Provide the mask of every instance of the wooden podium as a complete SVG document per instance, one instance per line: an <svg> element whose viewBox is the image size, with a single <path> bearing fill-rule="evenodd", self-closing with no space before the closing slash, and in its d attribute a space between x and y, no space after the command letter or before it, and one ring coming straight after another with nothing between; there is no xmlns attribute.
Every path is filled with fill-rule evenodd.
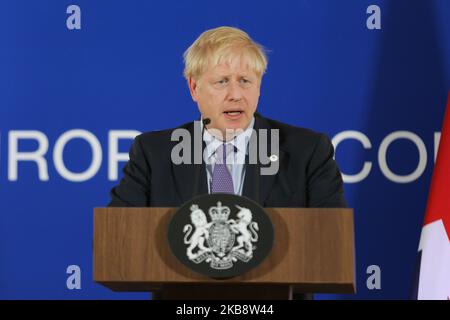
<svg viewBox="0 0 450 320"><path fill-rule="evenodd" d="M352 209L292 208L264 208L273 222L275 232L273 248L268 256L260 265L241 276L224 280L216 280L200 275L184 266L171 252L167 240L168 225L176 208L95 208L94 213L94 240L93 253L94 281L116 291L147 291L156 292L158 297L165 299L291 299L294 293L355 293L354 233Z"/></svg>

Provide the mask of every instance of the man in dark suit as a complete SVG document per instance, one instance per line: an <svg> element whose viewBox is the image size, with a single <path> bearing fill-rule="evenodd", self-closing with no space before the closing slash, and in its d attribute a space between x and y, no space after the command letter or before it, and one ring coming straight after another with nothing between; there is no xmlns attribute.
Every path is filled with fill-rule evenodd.
<svg viewBox="0 0 450 320"><path fill-rule="evenodd" d="M193 99L198 105L203 123L197 122L197 132L201 132L201 150L195 150L195 122L191 122L174 129L145 133L136 137L130 151L130 159L123 171L124 175L119 184L112 189L110 206L129 207L162 206L177 207L196 195L215 192L228 192L243 195L256 201L265 207L345 207L342 177L333 157L334 151L331 142L325 135L265 118L256 113L262 77L267 67L267 59L262 47L241 30L229 27L221 27L204 32L184 54L185 64L184 74ZM272 154L271 138L267 139L268 154L260 154L257 143L257 161L250 162L253 138L266 130L270 136L276 135L278 148ZM177 131L186 132L191 139L189 144L195 152L183 150L185 162L174 161L174 150L179 142L171 140ZM277 170L269 174L261 174L263 169L274 164ZM195 162L195 155L198 151L203 161ZM245 161L232 161L238 158Z"/></svg>
<svg viewBox="0 0 450 320"><path fill-rule="evenodd" d="M256 113L262 77L267 67L267 59L262 47L241 30L228 27L221 27L204 32L185 53L185 75L192 98L198 105L202 121L189 122L177 128L155 132L144 133L136 137L129 153L130 158L123 171L123 177L119 184L112 189L110 206L123 207L178 207L196 195L219 192L226 192L242 195L254 200L264 207L346 207L341 175L334 159L334 150L330 141L325 135L265 118ZM311 295L295 295L295 298L311 298ZM180 142L175 138L182 136L186 141ZM184 148L178 148L185 142ZM263 139L265 132L268 139Z"/></svg>

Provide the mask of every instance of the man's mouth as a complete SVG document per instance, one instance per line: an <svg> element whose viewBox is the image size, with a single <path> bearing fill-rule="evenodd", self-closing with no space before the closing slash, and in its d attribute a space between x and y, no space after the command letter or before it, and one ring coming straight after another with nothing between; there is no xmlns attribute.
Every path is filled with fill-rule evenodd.
<svg viewBox="0 0 450 320"><path fill-rule="evenodd" d="M225 113L232 116L240 115L242 112L243 111L227 111L223 112Z"/></svg>
<svg viewBox="0 0 450 320"><path fill-rule="evenodd" d="M235 116L239 115L243 113L243 110L237 109L229 109L231 110L227 110L222 113L224 113L231 116Z"/></svg>
<svg viewBox="0 0 450 320"><path fill-rule="evenodd" d="M226 118L230 120L237 120L241 118L244 113L244 111L240 110L228 110L223 112Z"/></svg>

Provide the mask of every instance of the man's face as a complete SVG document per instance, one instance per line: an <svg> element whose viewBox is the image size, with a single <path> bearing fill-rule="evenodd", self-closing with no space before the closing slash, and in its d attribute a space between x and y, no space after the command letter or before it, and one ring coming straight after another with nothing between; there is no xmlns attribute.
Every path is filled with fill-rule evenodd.
<svg viewBox="0 0 450 320"><path fill-rule="evenodd" d="M237 56L229 63L223 63L210 67L196 80L190 78L188 82L190 91L193 99L197 103L203 118L210 118L211 121L207 128L214 128L220 130L224 135L227 129L235 130L240 129L245 130L249 125L257 106L260 93L260 86L261 78L253 71L249 68L246 60L242 56Z"/></svg>

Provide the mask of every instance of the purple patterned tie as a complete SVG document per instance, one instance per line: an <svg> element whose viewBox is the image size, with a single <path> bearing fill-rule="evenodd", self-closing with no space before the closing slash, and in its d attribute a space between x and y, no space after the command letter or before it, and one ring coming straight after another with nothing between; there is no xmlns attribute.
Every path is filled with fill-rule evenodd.
<svg viewBox="0 0 450 320"><path fill-rule="evenodd" d="M226 159L228 152L234 147L230 144L223 144L217 148L216 153L216 160L213 171L212 182L211 193L217 193L221 192L234 194L234 190L232 177L227 167L226 163Z"/></svg>

